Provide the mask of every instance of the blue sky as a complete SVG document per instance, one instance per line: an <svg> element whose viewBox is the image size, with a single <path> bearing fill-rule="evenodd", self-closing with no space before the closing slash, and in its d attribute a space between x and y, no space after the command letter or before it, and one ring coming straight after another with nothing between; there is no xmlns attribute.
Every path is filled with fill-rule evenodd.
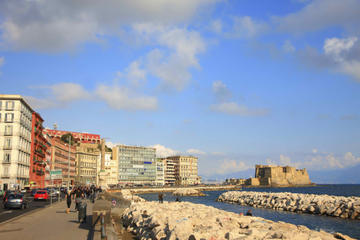
<svg viewBox="0 0 360 240"><path fill-rule="evenodd" d="M114 1L79 0L75 1L5 0L0 2L0 74L1 92L5 94L21 94L44 117L46 127L56 122L60 129L96 133L106 138L108 142L156 147L160 156L181 153L199 156L199 172L203 177L218 174L228 174L253 168L255 164L287 164L312 170L346 169L360 164L360 18L360 0L307 0L249 1L202 0L180 1L162 0Z"/></svg>

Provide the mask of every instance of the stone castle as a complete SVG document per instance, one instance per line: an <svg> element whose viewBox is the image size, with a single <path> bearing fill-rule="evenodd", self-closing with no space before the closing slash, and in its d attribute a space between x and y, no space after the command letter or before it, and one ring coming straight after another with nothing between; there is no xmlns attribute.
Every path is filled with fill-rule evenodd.
<svg viewBox="0 0 360 240"><path fill-rule="evenodd" d="M308 173L306 169L297 169L293 167L287 166L283 166L261 165L255 165L255 178L250 178L245 181L245 185L260 186L258 185L265 186L283 186L304 185L310 185L311 183Z"/></svg>

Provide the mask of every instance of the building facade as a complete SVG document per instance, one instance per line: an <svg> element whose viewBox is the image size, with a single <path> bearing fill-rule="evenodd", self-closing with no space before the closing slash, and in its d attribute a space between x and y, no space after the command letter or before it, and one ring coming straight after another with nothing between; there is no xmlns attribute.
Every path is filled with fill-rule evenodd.
<svg viewBox="0 0 360 240"><path fill-rule="evenodd" d="M51 170L62 170L62 180L54 180L53 183L54 185L59 186L61 185L66 186L69 182L69 185L74 185L75 181L76 173L75 168L75 164L76 146L69 146L69 144L65 143L58 138L54 136L51 140Z"/></svg>
<svg viewBox="0 0 360 240"><path fill-rule="evenodd" d="M33 110L20 95L0 95L0 175L0 188L4 190L18 188L22 188L29 183L31 144L32 115Z"/></svg>
<svg viewBox="0 0 360 240"><path fill-rule="evenodd" d="M163 159L164 173L164 181L165 185L175 185L176 180L175 171L175 164L173 160L169 158L165 158Z"/></svg>
<svg viewBox="0 0 360 240"><path fill-rule="evenodd" d="M79 143L76 147L76 170L77 174L76 183L79 184L96 184L97 180L97 170L98 160L101 155L101 152L99 148L99 145L95 143Z"/></svg>
<svg viewBox="0 0 360 240"><path fill-rule="evenodd" d="M171 156L166 159L170 159L174 162L175 172L176 185L189 185L200 184L200 179L198 175L198 159L197 157L189 156Z"/></svg>
<svg viewBox="0 0 360 240"><path fill-rule="evenodd" d="M259 165L255 165L255 178L257 178L259 182L259 185L281 186L302 185L307 185L311 184L310 178L306 169L296 169L295 167L285 166L260 165Z"/></svg>
<svg viewBox="0 0 360 240"><path fill-rule="evenodd" d="M105 171L106 175L105 179L106 183L107 186L114 185L116 185L118 182L118 165L117 160L113 158L112 153L113 152L105 152Z"/></svg>
<svg viewBox="0 0 360 240"><path fill-rule="evenodd" d="M61 138L62 135L66 134L71 133L74 138L76 142L83 143L92 143L101 144L101 139L100 135L96 134L84 133L75 132L58 130L45 128L43 132L47 134L51 137L56 137Z"/></svg>
<svg viewBox="0 0 360 240"><path fill-rule="evenodd" d="M42 188L46 187L45 186L45 182L46 164L47 166L46 159L46 153L47 149L46 140L43 134L43 120L39 114L33 111L32 116L32 121L31 144L31 148L30 146L31 151L30 158L30 168L29 177L30 185Z"/></svg>
<svg viewBox="0 0 360 240"><path fill-rule="evenodd" d="M164 159L160 158L156 159L156 184L157 186L161 186L165 185L165 180L164 163Z"/></svg>
<svg viewBox="0 0 360 240"><path fill-rule="evenodd" d="M114 147L115 151L115 156L117 157L118 165L118 179L120 184L155 184L156 178L156 148L141 147L133 146L117 145L119 146Z"/></svg>

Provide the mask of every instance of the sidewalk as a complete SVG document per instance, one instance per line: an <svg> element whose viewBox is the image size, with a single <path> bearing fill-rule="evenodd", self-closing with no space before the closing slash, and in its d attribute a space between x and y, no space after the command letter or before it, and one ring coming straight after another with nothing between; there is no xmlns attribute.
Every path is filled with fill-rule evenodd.
<svg viewBox="0 0 360 240"><path fill-rule="evenodd" d="M71 207L71 212L68 214L65 213L66 205L66 201L61 201L63 202L53 204L53 205L47 208L27 215L11 222L3 224L0 224L0 239L13 240L41 239L52 240L70 240L74 239L79 240L90 240L94 239L94 232L91 227L92 217L92 205L88 200L87 209L87 223L81 224L77 223L78 216L77 211L74 211L75 204L73 201Z"/></svg>

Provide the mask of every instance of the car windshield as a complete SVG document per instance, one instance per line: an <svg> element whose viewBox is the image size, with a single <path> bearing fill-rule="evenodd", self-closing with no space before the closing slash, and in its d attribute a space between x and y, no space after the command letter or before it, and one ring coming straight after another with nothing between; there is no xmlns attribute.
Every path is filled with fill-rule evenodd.
<svg viewBox="0 0 360 240"><path fill-rule="evenodd" d="M43 191L38 191L35 193L40 194L45 194L47 192Z"/></svg>
<svg viewBox="0 0 360 240"><path fill-rule="evenodd" d="M18 194L16 195L13 194L9 195L8 199L10 200L11 199L21 199L22 197L23 196Z"/></svg>

